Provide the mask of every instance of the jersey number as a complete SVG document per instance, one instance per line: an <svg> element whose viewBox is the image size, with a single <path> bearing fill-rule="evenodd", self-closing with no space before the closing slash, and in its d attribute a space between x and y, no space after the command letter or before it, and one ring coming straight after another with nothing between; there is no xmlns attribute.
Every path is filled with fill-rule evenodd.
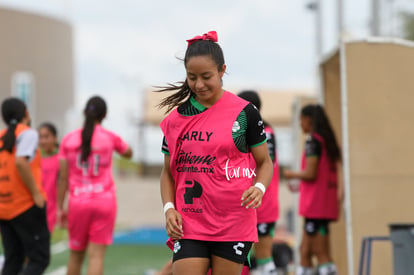
<svg viewBox="0 0 414 275"><path fill-rule="evenodd" d="M98 176L99 174L99 168L100 156L97 154L92 154L94 155L88 157L88 161L81 161L81 154L79 153L77 157L77 167L82 170L82 172L84 176L88 176L89 174L90 169L88 168L92 167L92 171L91 171L93 176Z"/></svg>

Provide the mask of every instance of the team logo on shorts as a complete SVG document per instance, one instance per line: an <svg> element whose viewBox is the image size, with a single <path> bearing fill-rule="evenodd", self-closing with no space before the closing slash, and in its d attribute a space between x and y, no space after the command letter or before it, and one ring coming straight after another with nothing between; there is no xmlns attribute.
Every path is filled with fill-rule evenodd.
<svg viewBox="0 0 414 275"><path fill-rule="evenodd" d="M313 222L308 222L306 225L306 231L309 233L313 233L315 230L315 226Z"/></svg>
<svg viewBox="0 0 414 275"><path fill-rule="evenodd" d="M267 224L262 223L258 225L258 230L261 234L265 234L267 231Z"/></svg>
<svg viewBox="0 0 414 275"><path fill-rule="evenodd" d="M177 253L181 248L180 242L178 241L177 240L174 244L174 253Z"/></svg>
<svg viewBox="0 0 414 275"><path fill-rule="evenodd" d="M239 243L233 246L234 251L235 249L235 254L238 255L242 255L243 252L240 250L238 249L240 248L244 248L245 246L245 244L240 242Z"/></svg>

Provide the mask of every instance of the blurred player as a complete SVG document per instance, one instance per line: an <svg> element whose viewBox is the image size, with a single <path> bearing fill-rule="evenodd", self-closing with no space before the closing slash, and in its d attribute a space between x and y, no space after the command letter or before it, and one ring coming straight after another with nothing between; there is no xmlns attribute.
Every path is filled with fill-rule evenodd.
<svg viewBox="0 0 414 275"><path fill-rule="evenodd" d="M52 234L56 223L57 217L57 182L59 170L58 144L57 139L57 131L55 126L48 122L46 122L41 124L38 128L39 136L39 144L41 151L41 157L42 177L43 187L47 195L48 199L46 207L47 219L49 229Z"/></svg>
<svg viewBox="0 0 414 275"><path fill-rule="evenodd" d="M113 151L126 158L132 158L132 149L116 134L103 128L100 124L106 115L107 109L105 101L101 97L95 96L89 99L84 110L85 118L83 128L71 132L63 138L60 148L60 170L58 190L58 204L61 221L65 223L66 211L69 235L69 246L71 250L67 275L79 275L87 250L88 262L88 274L98 275L103 273L104 256L108 245L112 244L117 207L115 189L112 173L112 165ZM68 189L69 196L68 211L64 207L64 199Z"/></svg>
<svg viewBox="0 0 414 275"><path fill-rule="evenodd" d="M297 271L297 275L313 275L312 260L312 256L316 256L318 263L318 275L337 275L337 269L330 254L329 231L329 223L338 219L339 207L343 197L342 179L337 175L341 170L341 153L331 126L329 121L322 106L316 104L304 106L301 111L300 124L304 133L308 135L305 146L305 151L303 155L301 171L294 171L286 170L284 174L286 179L301 179L300 189L299 214L304 217L304 229L300 249L300 266Z"/></svg>
<svg viewBox="0 0 414 275"><path fill-rule="evenodd" d="M46 195L42 187L41 174L40 153L38 149L38 132L30 127L30 116L24 103L18 98L8 98L2 102L1 109L3 120L7 128L0 131L0 226L5 259L2 275L42 275L50 260L50 234L47 225L45 203Z"/></svg>
<svg viewBox="0 0 414 275"><path fill-rule="evenodd" d="M255 255L257 266L258 274L263 275L273 275L277 274L276 268L272 254L274 232L277 220L279 216L279 201L278 197L279 193L279 168L276 151L276 139L272 128L265 120L264 122L265 132L266 134L269 153L274 165L272 182L270 183L262 200L262 205L256 210L257 214L257 226L259 238L259 242L254 245ZM261 101L259 95L254 91L243 91L237 95L250 102L260 111L261 107Z"/></svg>

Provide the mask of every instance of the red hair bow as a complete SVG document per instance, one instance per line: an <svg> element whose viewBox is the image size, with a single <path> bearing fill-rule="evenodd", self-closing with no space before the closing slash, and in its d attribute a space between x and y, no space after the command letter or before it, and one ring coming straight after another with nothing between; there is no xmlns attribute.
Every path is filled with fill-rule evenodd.
<svg viewBox="0 0 414 275"><path fill-rule="evenodd" d="M200 40L209 40L215 42L219 41L218 40L217 33L216 31L211 31L202 35L198 35L190 39L186 40L188 42L188 46L189 46L193 43Z"/></svg>

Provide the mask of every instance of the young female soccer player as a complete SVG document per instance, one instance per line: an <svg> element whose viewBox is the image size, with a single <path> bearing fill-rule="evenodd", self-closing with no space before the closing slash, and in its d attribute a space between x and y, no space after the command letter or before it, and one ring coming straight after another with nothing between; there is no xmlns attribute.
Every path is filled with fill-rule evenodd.
<svg viewBox="0 0 414 275"><path fill-rule="evenodd" d="M47 219L49 230L52 234L56 223L57 215L57 182L59 170L58 144L57 139L57 131L55 126L51 123L45 122L38 127L39 137L39 144L41 151L42 159L41 157L42 177L43 187L47 195L48 199L46 207Z"/></svg>
<svg viewBox="0 0 414 275"><path fill-rule="evenodd" d="M337 274L337 269L331 258L329 244L329 223L338 219L338 206L342 199L343 193L340 183L338 187L338 172L340 168L341 153L331 126L327 117L323 109L320 105L306 105L301 111L300 122L303 132L309 135L306 141L305 150L302 161L302 171L296 172L287 170L284 174L285 178L290 179L300 179L300 197L299 214L305 218L303 235L300 248L301 264L297 271L297 275L304 275L313 274L312 263L312 256L316 256L318 263L318 274L323 275L333 275Z"/></svg>
<svg viewBox="0 0 414 275"><path fill-rule="evenodd" d="M3 120L8 127L0 131L0 226L5 259L2 274L7 275L21 274L26 275L41 275L49 264L50 256L50 235L47 225L45 203L46 195L42 187L41 177L40 154L38 148L38 132L30 127L30 116L25 105L19 98L8 98L2 102L1 108Z"/></svg>
<svg viewBox="0 0 414 275"><path fill-rule="evenodd" d="M257 225L259 242L254 245L255 256L257 264L257 269L260 275L276 275L277 273L276 268L272 254L274 231L279 214L279 201L278 197L279 193L279 168L276 151L276 140L274 132L271 126L264 120L264 128L267 138L267 143L269 151L269 154L273 162L273 178L266 191L266 193L263 197L261 206L257 210ZM242 91L238 96L252 103L260 112L261 106L261 101L257 91Z"/></svg>
<svg viewBox="0 0 414 275"><path fill-rule="evenodd" d="M256 217L255 208L259 207L264 193L272 178L273 165L268 153L262 119L253 105L222 88L222 78L226 69L222 50L218 44L216 31L189 39L184 59L187 79L180 85L172 85L160 91L177 91L163 100L159 106L168 106L168 110L178 107L162 121L161 126L164 136L162 150L164 154L164 165L161 177L161 193L166 219L166 230L171 239L176 241L173 245L173 274L184 274L205 275L210 267L212 274L240 274L242 268L253 242L257 242ZM250 157L255 159L256 169L250 166Z"/></svg>
<svg viewBox="0 0 414 275"><path fill-rule="evenodd" d="M60 168L58 192L58 206L63 220L65 216L64 201L66 192L69 188L69 200L67 213L69 237L69 246L71 250L67 274L72 275L80 274L83 261L85 257L86 249L88 249L88 274L103 274L103 264L106 247L113 242L113 233L117 207L114 181L112 175L112 160L114 151L127 158L132 157L132 150L119 136L101 126L101 122L105 118L107 109L105 101L99 95L89 98L84 110L85 118L83 128L71 132L63 138L60 148Z"/></svg>

